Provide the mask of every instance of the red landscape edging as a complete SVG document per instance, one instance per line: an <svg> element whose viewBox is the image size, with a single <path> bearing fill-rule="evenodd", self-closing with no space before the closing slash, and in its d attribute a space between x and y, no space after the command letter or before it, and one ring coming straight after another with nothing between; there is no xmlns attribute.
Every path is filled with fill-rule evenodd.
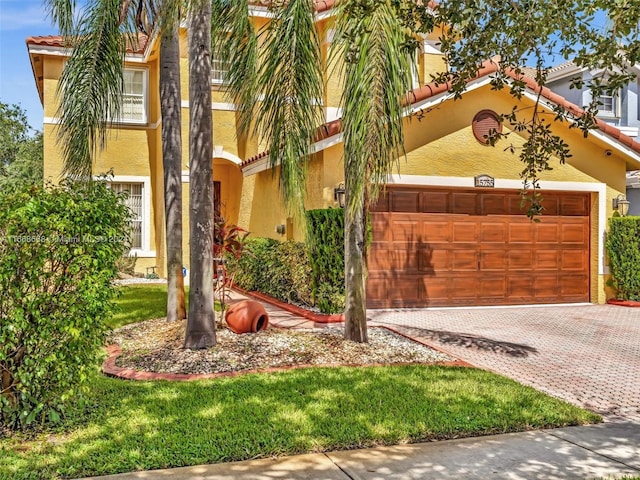
<svg viewBox="0 0 640 480"><path fill-rule="evenodd" d="M317 323L321 323L325 324L330 323L340 323L344 321L344 316L341 314L333 314L331 315L318 313L310 311L298 306L285 303L261 292L247 291L234 285L232 288L245 295L254 297L271 304L277 307L294 314Z"/></svg>
<svg viewBox="0 0 640 480"><path fill-rule="evenodd" d="M361 368L381 366L434 365L464 367L474 367L461 361L425 363L419 362L408 362L388 364L383 363L367 364L324 364L320 365L310 364L306 364L277 367L228 372L200 374L163 373L142 371L128 368L118 367L116 363L117 358L121 355L122 351L121 347L115 344L106 347L108 357L103 363L102 369L104 374L111 377L127 380L142 381L154 381L158 380L171 381L191 381L220 378L229 377L235 377L243 375L261 373L273 373L306 368L326 368L349 367L357 367Z"/></svg>
<svg viewBox="0 0 640 480"><path fill-rule="evenodd" d="M607 304L608 304L627 307L640 307L640 302L638 301L627 300L615 299L611 299L607 300Z"/></svg>

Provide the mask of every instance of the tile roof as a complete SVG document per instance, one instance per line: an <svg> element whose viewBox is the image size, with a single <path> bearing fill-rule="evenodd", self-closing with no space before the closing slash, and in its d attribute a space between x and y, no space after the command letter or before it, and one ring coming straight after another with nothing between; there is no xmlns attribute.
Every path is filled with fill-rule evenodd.
<svg viewBox="0 0 640 480"><path fill-rule="evenodd" d="M314 8L317 13L323 12L328 10L332 8L336 4L337 0L314 0ZM253 0L249 2L253 5L258 6L270 7L273 2L272 0Z"/></svg>
<svg viewBox="0 0 640 480"><path fill-rule="evenodd" d="M512 69L505 72L511 77L522 81L532 90L548 100L561 106L567 111L574 115L579 116L583 114L584 110L552 91L547 87L542 87L532 78L524 74L517 75ZM451 84L447 83L441 84L432 82L411 91L409 95L412 104L425 100L450 90ZM636 141L623 133L617 128L608 124L602 120L595 118L596 126L599 130L640 154L640 142ZM341 119L337 119L319 126L315 141L326 139L341 132ZM489 60L483 63L475 77L469 80L469 82L480 79L498 71L499 67L495 61ZM263 158L268 157L270 151L265 151L244 161L241 165L241 169Z"/></svg>
<svg viewBox="0 0 640 480"><path fill-rule="evenodd" d="M62 36L58 35L48 35L46 36L30 36L26 38L26 44L29 46L43 46L60 48L64 48L67 46ZM140 33L138 36L138 40L136 45L132 45L130 40L127 41L127 53L136 54L144 54L146 48L149 40L147 35Z"/></svg>

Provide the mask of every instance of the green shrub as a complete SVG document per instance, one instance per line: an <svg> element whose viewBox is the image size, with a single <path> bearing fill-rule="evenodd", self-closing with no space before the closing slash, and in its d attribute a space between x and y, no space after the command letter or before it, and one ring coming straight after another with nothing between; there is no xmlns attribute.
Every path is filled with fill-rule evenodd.
<svg viewBox="0 0 640 480"><path fill-rule="evenodd" d="M13 428L24 427L36 421L57 421L69 402L79 402L86 379L96 368L105 336L105 320L112 313L117 292L111 281L117 276L117 262L126 251L128 224L130 213L120 197L101 181L88 184L67 182L58 187L29 187L15 193L0 194L0 326L0 376L2 389L0 395L0 423Z"/></svg>
<svg viewBox="0 0 640 480"><path fill-rule="evenodd" d="M312 274L311 281L313 296L318 307L323 313L336 313L344 311L345 304L344 241L344 209L339 209L331 208L307 211L308 228L307 233L307 243Z"/></svg>
<svg viewBox="0 0 640 480"><path fill-rule="evenodd" d="M245 247L247 253L236 259L231 255L226 256L227 268L229 275L233 276L234 283L243 289L261 292L288 303L312 306L310 282L310 268L305 245L297 242L280 242L276 240L264 238L248 238Z"/></svg>
<svg viewBox="0 0 640 480"><path fill-rule="evenodd" d="M609 259L612 278L612 286L617 290L619 299L640 301L640 217L612 217L610 221L606 244Z"/></svg>

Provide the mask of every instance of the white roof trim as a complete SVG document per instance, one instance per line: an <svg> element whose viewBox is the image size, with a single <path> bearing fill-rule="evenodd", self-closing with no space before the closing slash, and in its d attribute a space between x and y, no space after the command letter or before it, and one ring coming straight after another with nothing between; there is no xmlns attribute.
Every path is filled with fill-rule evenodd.
<svg viewBox="0 0 640 480"><path fill-rule="evenodd" d="M614 148L635 161L639 170L640 168L640 154L598 129L593 129L588 133ZM453 97L451 93L447 91L432 97L417 102L411 105L407 110L405 116L430 108ZM312 147L311 153L316 153L338 143L342 142L342 132L315 143ZM269 167L266 157L249 165L243 169L244 176L249 176L268 169ZM462 95L489 84L491 80L491 75L487 75L467 83L467 87ZM528 87L524 93L527 98L535 102L539 96L532 90ZM552 110L551 102L545 98L541 97L540 104L545 108Z"/></svg>

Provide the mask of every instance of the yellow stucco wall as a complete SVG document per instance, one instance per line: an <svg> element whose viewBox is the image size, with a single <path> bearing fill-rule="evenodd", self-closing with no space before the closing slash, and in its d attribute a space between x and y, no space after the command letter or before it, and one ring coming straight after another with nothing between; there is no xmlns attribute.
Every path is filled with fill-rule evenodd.
<svg viewBox="0 0 640 480"><path fill-rule="evenodd" d="M488 86L466 93L460 101L448 101L427 112L421 121L414 117L406 120L406 158L399 160L400 173L406 175L466 177L482 174L504 179L518 179L523 166L516 156L504 150L510 142L519 147L524 141L516 132L493 148L476 142L471 130L471 120L478 111L489 108L501 114L511 111L515 101L507 92L493 92ZM138 127L124 126L110 137L106 150L100 154L95 167L96 173L112 169L116 175L149 176L151 187L151 235L149 249L156 251L156 257L138 259L138 270L144 272L147 266L157 265L160 274L165 275L164 210L157 59L153 56L149 63L149 126ZM276 174L269 170L243 178L238 166L226 159L213 159L214 179L222 182L222 203L228 220L248 229L253 237L262 236L302 240L305 233L297 220L284 237L276 233L276 225L291 225L291 214L283 207ZM592 135L586 141L579 131L567 129L565 124L556 126L556 130L569 144L573 156L566 166L553 162L554 170L543 173L543 180L605 183L607 212L611 214L611 200L625 189L625 159L615 151L608 157L605 152L612 149ZM342 144L337 144L314 155L308 166L309 183L306 192L307 209L336 206L332 191L343 179ZM236 112L218 105L213 111L213 145L224 147L224 152L246 159L262 151L265 146L259 138L237 139ZM604 301L606 276L598 274L598 253L602 241L599 237L598 195L593 192L591 214L591 265L592 271L591 296L594 301ZM47 56L43 65L44 117L54 117L57 109L55 91L63 63L62 57ZM182 96L185 106L182 110L183 170L187 172L189 146L188 67L186 30L181 29L181 74ZM60 152L55 144L54 125L45 124L45 177L56 179L62 168ZM422 82L428 82L432 73L442 71L446 66L441 55L426 53L420 57L420 76ZM338 107L341 94L341 83L335 75L327 79L323 100L326 107ZM185 266L189 266L188 224L189 183L183 183L183 239ZM228 100L217 86L212 86L212 102L226 104ZM319 27L325 34L330 27L330 22L324 22ZM322 51L326 58L328 42L324 42ZM265 19L255 19L264 24Z"/></svg>

